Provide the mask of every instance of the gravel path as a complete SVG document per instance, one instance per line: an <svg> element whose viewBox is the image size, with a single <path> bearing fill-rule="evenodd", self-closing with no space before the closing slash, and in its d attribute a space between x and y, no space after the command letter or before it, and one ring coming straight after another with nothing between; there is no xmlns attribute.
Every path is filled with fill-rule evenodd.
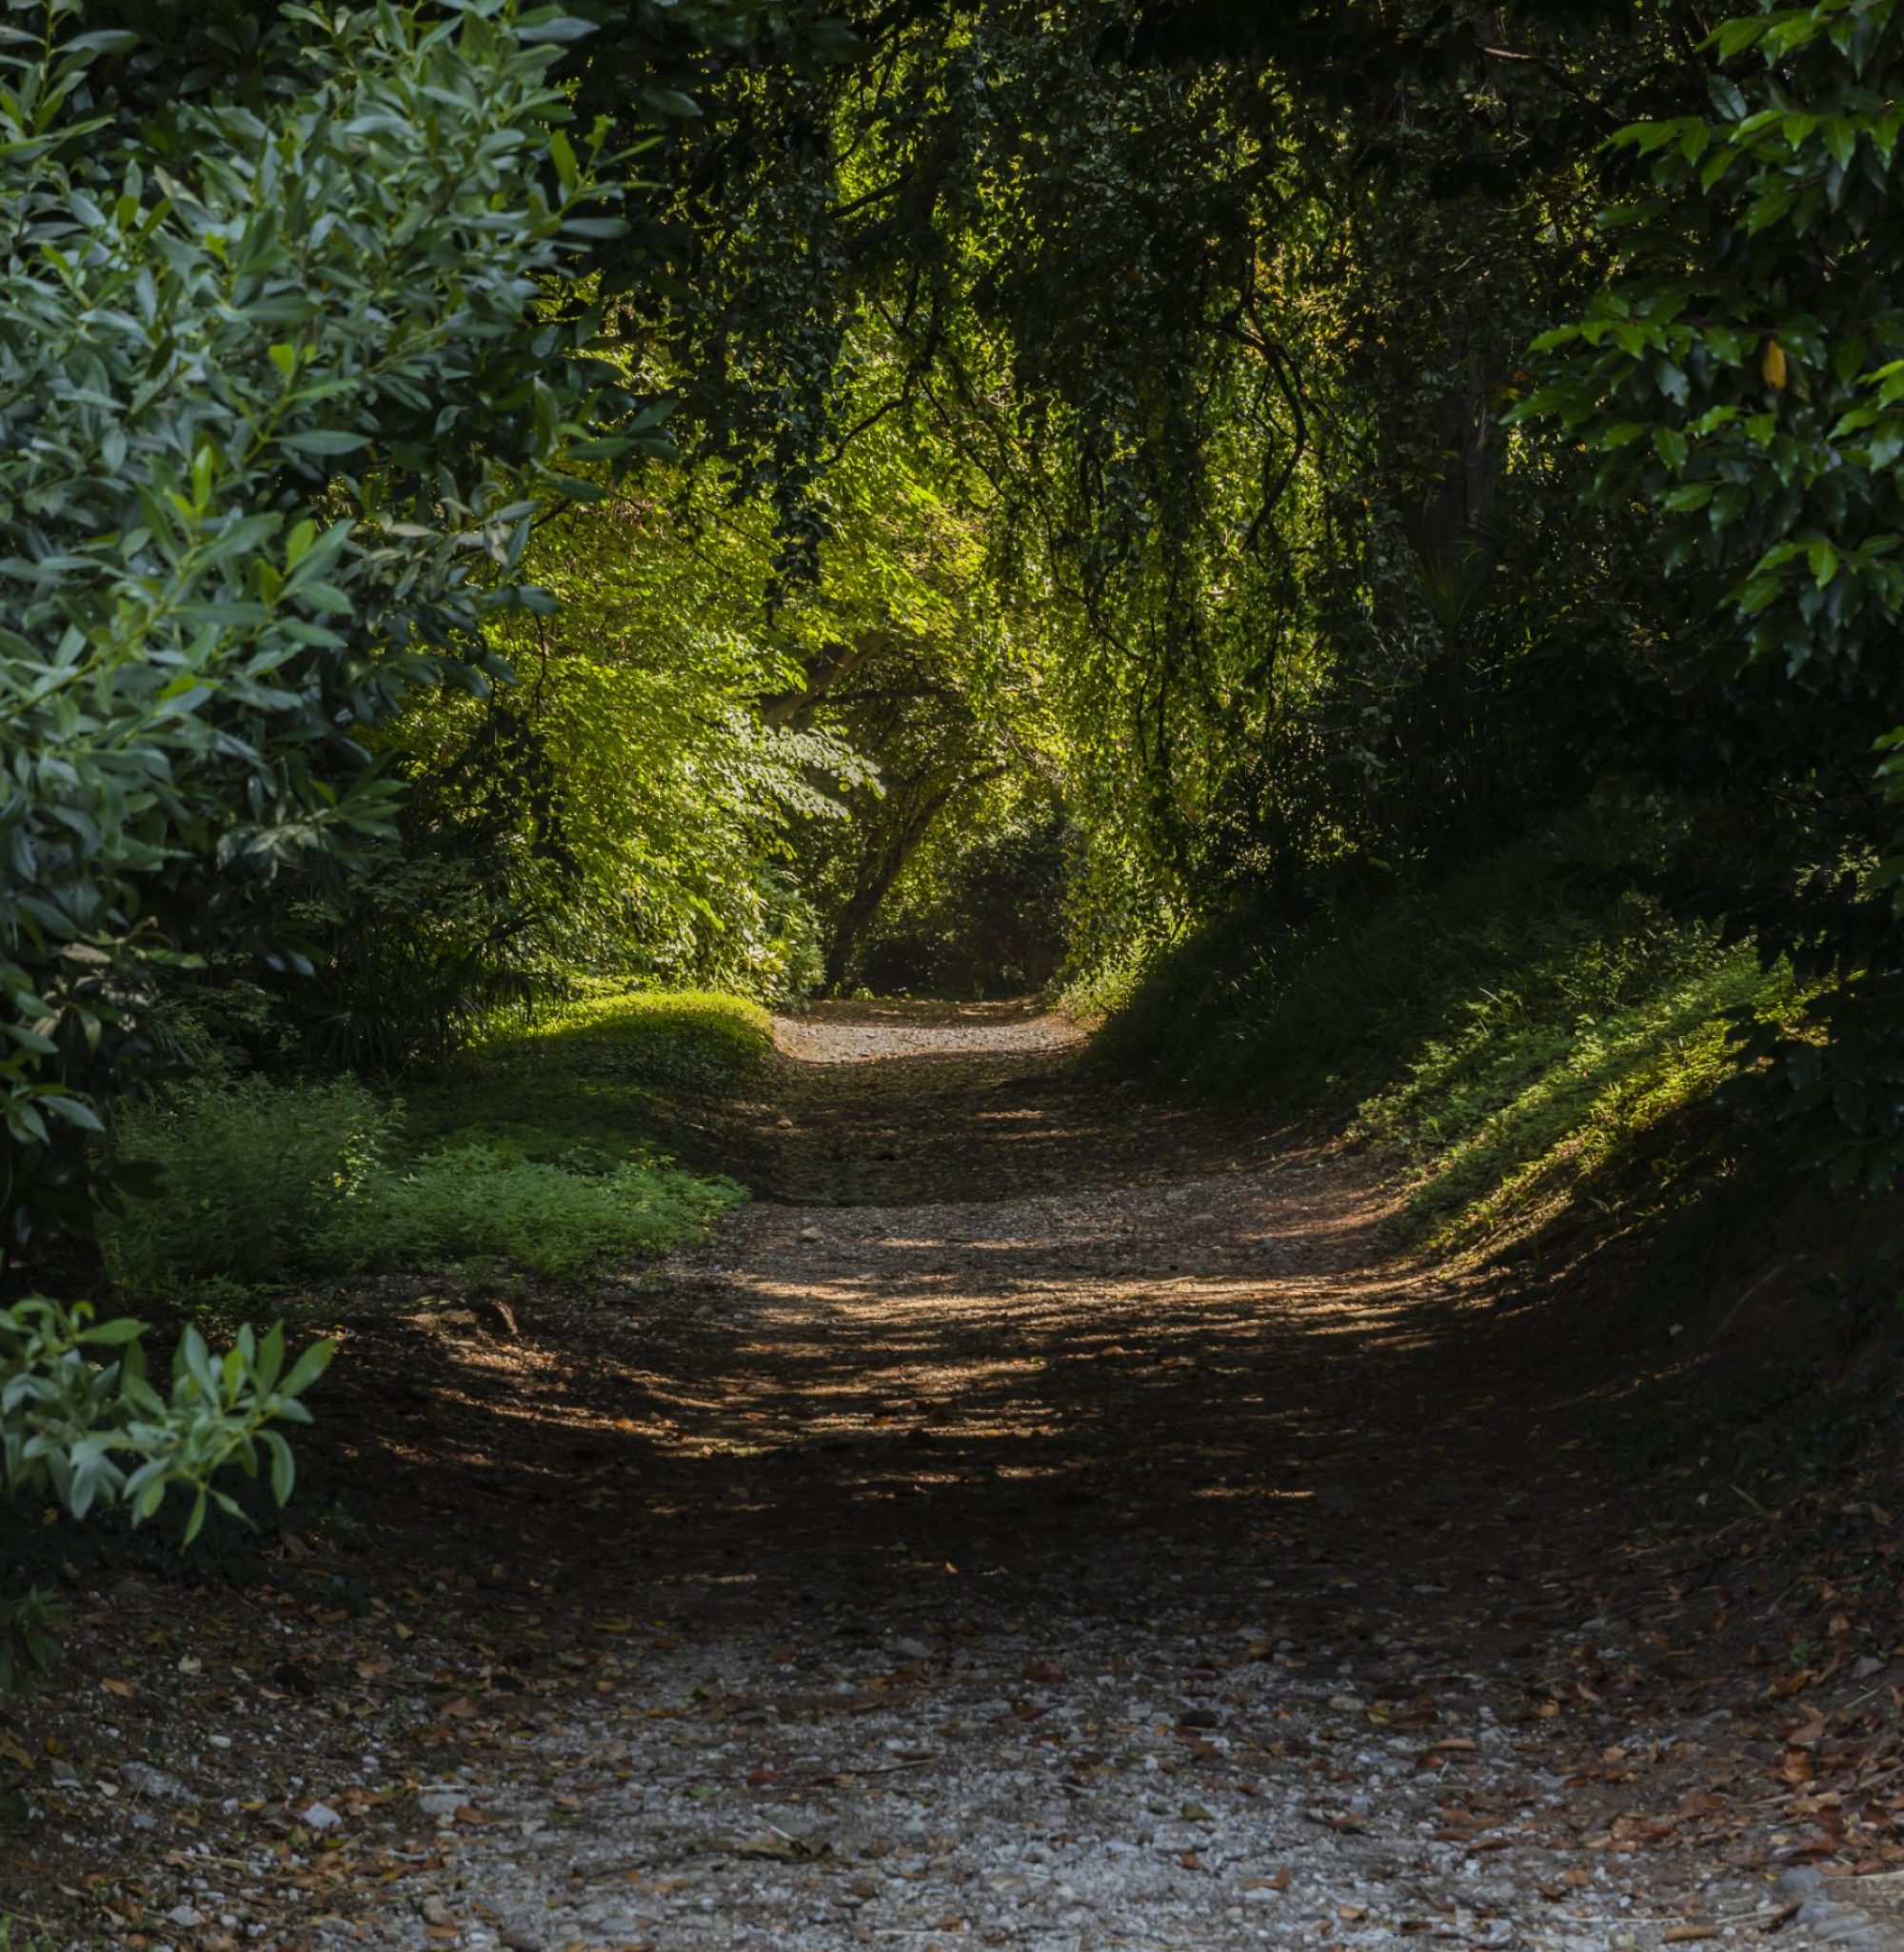
<svg viewBox="0 0 1904 1952"><path fill-rule="evenodd" d="M1530 1363L1473 1292L1383 1259L1384 1194L1355 1167L1142 1113L1047 1068L1077 1033L1051 1019L888 1008L783 1024L793 1068L774 1129L803 1203L744 1208L620 1330L591 1315L594 1359L626 1395L585 1411L559 1363L541 1381L511 1347L469 1358L465 1383L526 1423L562 1416L596 1447L621 1424L666 1441L591 1456L565 1495L593 1512L589 1569L546 1619L585 1690L537 1718L496 1721L418 1795L412 1875L318 1935L332 1946L689 1949L1016 1946L1029 1952L1434 1943L1570 1949L1807 1939L1748 1811L1768 1763L1756 1731L1678 1683L1607 1587L1606 1565L1647 1545L1592 1460L1571 1380ZM1869 1951L1884 1934L1813 1902L1829 1938Z"/></svg>
<svg viewBox="0 0 1904 1952"><path fill-rule="evenodd" d="M775 1039L781 1051L801 1063L815 1065L860 1064L896 1059L973 1056L1001 1057L1060 1052L1083 1043L1085 1033L1069 1019L1051 1013L1030 1013L1016 1006L953 1006L927 1014L902 1005L834 1006L824 1011L775 1019Z"/></svg>

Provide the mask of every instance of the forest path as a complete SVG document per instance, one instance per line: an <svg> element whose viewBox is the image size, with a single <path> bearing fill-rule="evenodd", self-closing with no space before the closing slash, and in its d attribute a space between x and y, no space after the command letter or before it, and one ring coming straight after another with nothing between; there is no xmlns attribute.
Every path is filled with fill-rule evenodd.
<svg viewBox="0 0 1904 1952"><path fill-rule="evenodd" d="M1383 1258L1384 1194L1364 1170L1189 1114L1139 1110L1065 1063L1069 1026L1021 1012L883 1006L784 1022L785 1094L759 1116L782 1204L755 1204L673 1265L662 1303L596 1325L594 1354L496 1343L460 1357L463 1391L517 1421L519 1458L490 1430L485 1483L535 1500L535 1534L567 1567L540 1618L573 1678L524 1711L479 1695L465 1707L514 1717L513 1739L461 1749L420 1798L443 1833L422 1877L334 1930L334 1943L517 1947L772 1948L1387 1946L1407 1936L1469 1945L1597 1947L1753 1939L1785 1914L1735 1807L1766 1765L1608 1599L1642 1550L1557 1368L1530 1368L1477 1294ZM547 1645L495 1657L525 1672Z"/></svg>
<svg viewBox="0 0 1904 1952"><path fill-rule="evenodd" d="M1620 1431L1631 1406L1583 1355L1578 1325L1396 1257L1384 1243L1394 1195L1367 1166L1204 1113L1140 1106L1075 1056L1072 1028L1018 1008L835 1006L785 1024L774 1091L738 1112L730 1147L765 1196L664 1267L496 1300L397 1280L342 1290L344 1346L304 1441L292 1530L192 1587L160 1546L148 1574L69 1569L76 1618L55 1690L1 1717L0 1905L88 1950L647 1952L1311 1947L1650 1947L1811 1931L1766 1868L1841 1852L1836 1796L1805 1794L1826 1724L1765 1679L1780 1641L1722 1523L1689 1536ZM1833 1942L1873 1952L1884 1931L1828 1912Z"/></svg>

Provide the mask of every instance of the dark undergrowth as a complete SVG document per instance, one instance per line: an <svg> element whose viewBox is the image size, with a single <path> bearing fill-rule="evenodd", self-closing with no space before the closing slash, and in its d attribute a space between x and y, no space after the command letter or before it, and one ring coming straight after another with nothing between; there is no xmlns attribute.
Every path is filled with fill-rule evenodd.
<svg viewBox="0 0 1904 1952"><path fill-rule="evenodd" d="M1741 1019L1784 1015L1794 1003L1792 980L1629 886L1608 894L1600 872L1638 851L1668 852L1686 815L1656 807L1582 809L1543 836L1512 844L1431 886L1388 892L1367 890L1296 920L1242 901L1160 959L1108 1018L1097 1045L1099 1061L1154 1089L1250 1105L1330 1129L1397 1163L1407 1175L1406 1229L1418 1245L1496 1255L1582 1201L1593 1205L1662 1123L1688 1107L1710 1105L1728 1073L1729 1026Z"/></svg>

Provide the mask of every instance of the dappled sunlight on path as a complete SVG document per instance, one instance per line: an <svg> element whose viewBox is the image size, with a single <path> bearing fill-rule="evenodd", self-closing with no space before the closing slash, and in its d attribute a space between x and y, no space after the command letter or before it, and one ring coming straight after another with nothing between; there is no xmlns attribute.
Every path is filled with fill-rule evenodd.
<svg viewBox="0 0 1904 1952"><path fill-rule="evenodd" d="M819 1065L861 1064L903 1059L970 1056L1007 1057L1065 1050L1084 1043L1083 1028L1065 1016L1015 1004L924 1006L865 1004L832 1006L796 1015L779 1015L774 1022L775 1042L783 1053L800 1063Z"/></svg>
<svg viewBox="0 0 1904 1952"><path fill-rule="evenodd" d="M783 1027L782 1095L758 1114L776 1150L777 1192L670 1264L662 1292L639 1281L526 1308L521 1339L446 1338L428 1404L387 1404L378 1473L407 1472L474 1558L505 1565L527 1539L561 1568L566 1658L603 1678L589 1705L509 1722L513 1747L464 1763L455 1787L483 1820L442 1840L444 1904L525 1944L821 1952L867 1943L1095 1948L1339 1944L1371 1949L1418 1933L1478 1945L1602 1948L1615 1922L1640 1947L1709 1916L1748 1931L1765 1900L1729 1862L1730 1830L1679 1808L1687 1784L1730 1765L1723 1730L1684 1727L1644 1795L1663 1848L1640 1860L1616 1843L1633 1803L1594 1763L1647 1703L1575 1688L1586 1634L1599 1673L1626 1657L1618 1622L1597 1617L1597 1569L1633 1530L1579 1452L1579 1377L1527 1369L1478 1285L1384 1255L1393 1195L1366 1166L1219 1119L1140 1106L1070 1060L1071 1026L1020 1008L886 1006L825 1008ZM407 1947L412 1913L393 1910L337 1928L334 1943Z"/></svg>

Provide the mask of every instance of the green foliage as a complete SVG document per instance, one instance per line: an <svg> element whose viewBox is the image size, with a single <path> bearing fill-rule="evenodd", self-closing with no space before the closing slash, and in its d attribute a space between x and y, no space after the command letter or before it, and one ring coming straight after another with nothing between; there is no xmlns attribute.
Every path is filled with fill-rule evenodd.
<svg viewBox="0 0 1904 1952"><path fill-rule="evenodd" d="M104 1224L115 1270L134 1287L499 1252L559 1273L697 1224L704 1193L655 1165L653 1136L758 1078L769 1040L758 1010L616 987L697 982L761 999L867 981L974 990L1042 981L1062 940L1076 983L1122 995L1103 1049L1124 1070L1361 1112L1364 1136L1419 1154L1424 1215L1519 1213L1610 1132L1711 1092L1735 1009L1789 1089L1800 1153L1877 1184L1902 1160L1904 687L1895 501L1904 456L1896 0L1763 8L1692 54L1683 4L1567 16L1525 0L1347 0L1328 10L1013 0L973 10L843 3L869 59L831 67L841 37L755 0L524 11L509 0L265 14L259 23L77 37L71 0L51 0L51 42L10 37L14 304L0 329L0 579L19 638L0 641L0 705L23 729L0 810L15 907L0 909L16 1227L76 1190L112 1100L149 1082L189 994L238 996L253 1061L407 1080L409 1150L358 1086L214 1088L147 1100L118 1122L119 1155L166 1159L172 1191ZM1591 849L1596 881L1569 883L1545 832L1609 780L1700 794L1725 844ZM1502 426L1529 343L1555 321L1532 398ZM616 149L654 127L637 182ZM657 457L664 397L683 448ZM1787 982L1812 1013L1789 1039Z"/></svg>
<svg viewBox="0 0 1904 1952"><path fill-rule="evenodd" d="M867 16L877 56L839 88L834 304L889 334L889 359L863 358L842 411L902 427L915 399L930 403L913 438L943 443L983 477L970 500L991 580L976 717L1015 763L1058 787L1080 834L1070 906L1078 963L1153 945L1244 890L1299 904L1330 899L1345 866L1433 874L1577 795L1597 752L1594 710L1637 663L1621 577L1628 537L1602 521L1554 520L1576 467L1563 442L1500 441L1490 411L1530 338L1580 285L1583 180L1600 106L1672 94L1667 32L1649 12L1572 17L1427 0L1299 11L1220 4L1136 10L1074 1Z"/></svg>
<svg viewBox="0 0 1904 1952"><path fill-rule="evenodd" d="M786 584L781 535L763 508L742 504L707 472L658 468L586 512L539 529L526 566L562 603L554 616L500 623L495 641L525 680L511 702L547 766L546 819L569 873L533 936L557 965L663 986L704 984L772 1000L841 980L874 915L929 836L982 804L987 784L1027 767L984 703L1006 643L987 607L971 468L914 414L884 410L902 376L889 340L866 329L846 409L869 418L827 470L827 546L808 579ZM446 697L416 711L395 735L409 764L428 779L449 770L482 707Z"/></svg>
<svg viewBox="0 0 1904 1952"><path fill-rule="evenodd" d="M257 1338L248 1325L221 1356L214 1356L195 1327L186 1326L175 1346L169 1396L162 1396L146 1376L142 1324L125 1317L95 1324L91 1308L30 1297L0 1315L0 1490L50 1493L75 1520L98 1505L124 1505L136 1524L151 1518L175 1487L192 1495L184 1539L194 1539L212 1505L237 1517L241 1507L213 1480L230 1465L255 1478L267 1459L272 1496L282 1504L290 1494L295 1474L289 1446L274 1424L309 1422L301 1398L331 1360L332 1344L315 1343L288 1365L282 1328Z"/></svg>
<svg viewBox="0 0 1904 1952"><path fill-rule="evenodd" d="M496 1146L471 1141L419 1159L406 1171L380 1173L339 1207L307 1251L313 1263L335 1269L426 1268L483 1256L499 1256L532 1274L571 1278L588 1267L660 1254L701 1232L711 1220L746 1196L731 1182L649 1165L606 1162L584 1148L553 1161L523 1158Z"/></svg>
<svg viewBox="0 0 1904 1952"><path fill-rule="evenodd" d="M160 1176L157 1197L124 1200L118 1211L101 1216L100 1234L109 1271L123 1288L141 1293L188 1291L208 1281L256 1286L276 1284L309 1264L313 1243L322 1240L344 1204L359 1196L393 1152L402 1123L401 1109L349 1078L283 1087L258 1076L183 1086L121 1115L116 1138L123 1159L143 1164Z"/></svg>
<svg viewBox="0 0 1904 1952"><path fill-rule="evenodd" d="M670 1128L685 1105L728 1100L761 1086L773 1049L771 1018L757 1003L718 992L628 990L600 980L526 1026L498 1031L459 1057L446 1080L414 1094L415 1125L432 1150L405 1185L380 1196L393 1249L364 1241L368 1260L494 1252L537 1270L567 1276L596 1253L657 1253L692 1235L744 1194L732 1182L668 1169L656 1156L655 1133Z"/></svg>
<svg viewBox="0 0 1904 1952"><path fill-rule="evenodd" d="M519 572L535 502L582 488L565 470L655 444L661 409L633 401L615 368L593 357L597 312L551 287L623 224L600 210L605 129L569 135L570 91L549 70L580 28L557 8L482 0L440 7L284 8L225 23L171 65L203 24L129 9L133 25L89 30L83 0L47 0L0 25L0 714L9 728L0 799L0 1219L14 1248L87 1228L109 1109L165 1070L163 984L209 959L305 960L282 936L284 881L391 834L396 790L364 742L422 688L485 689L501 671L482 634L498 608L540 602ZM211 1360L196 1328L183 1331L169 1402L145 1382L136 1325L30 1300L0 1320L0 1417L10 1489L49 1484L72 1515L121 1499L143 1520L176 1484L193 1490L192 1536L228 1463L255 1472L262 1447L280 1501L290 1491L291 1453L272 1422L297 1418L328 1347L284 1367L278 1330ZM201 1176L156 1227L130 1221L122 1245L152 1271L188 1230L199 1256L252 1272L322 1188L302 1142L280 1159L245 1159L256 1198L227 1245L207 1231L230 1196ZM275 1139L255 1097L231 1124Z"/></svg>
<svg viewBox="0 0 1904 1952"><path fill-rule="evenodd" d="M1279 918L1246 901L1220 912L1151 962L1103 1026L1097 1050L1104 1065L1169 1086L1345 1110L1393 1078L1415 1047L1438 1035L1465 1004L1529 964L1562 964L1583 936L1598 936L1610 919L1602 903L1578 906L1557 876L1554 848L1530 843L1512 846L1425 889L1377 887L1306 917Z"/></svg>
<svg viewBox="0 0 1904 1952"><path fill-rule="evenodd" d="M417 1124L430 1134L421 1149L409 1142L405 1106L347 1079L282 1084L256 1077L183 1088L121 1119L120 1143L159 1182L156 1197L129 1201L100 1223L109 1271L128 1292L178 1295L221 1283L258 1287L356 1270L430 1267L475 1257L502 1256L526 1271L567 1278L591 1261L663 1253L744 1195L730 1183L666 1168L648 1143L655 1093L729 1091L758 1072L770 1034L764 1011L735 998L689 995L585 998L530 1031L511 1034L463 1059L464 1075L424 1096ZM520 1117L497 1117L499 1104L521 1107Z"/></svg>
<svg viewBox="0 0 1904 1952"><path fill-rule="evenodd" d="M770 620L764 608L772 551L763 520L728 511L656 470L643 494L617 493L562 525L545 525L526 562L561 606L553 617L501 624L494 640L525 680L511 703L547 768L546 818L566 869L529 941L551 966L662 985L707 984L766 999L796 991L811 965L812 918L794 888L790 832L841 820L840 791L870 778L863 758L829 728L768 722L760 701L795 682L794 625L787 611ZM416 713L396 735L426 778L440 775L481 707L446 696Z"/></svg>
<svg viewBox="0 0 1904 1952"><path fill-rule="evenodd" d="M642 992L622 990L584 997L552 1014L541 1033L545 1053L558 1064L610 1063L634 1079L728 1093L757 1080L772 1048L772 1019L763 1007L745 998L711 991Z"/></svg>
<svg viewBox="0 0 1904 1952"><path fill-rule="evenodd" d="M1025 770L983 702L981 657L1001 652L1002 635L987 615L970 468L911 418L889 415L862 429L828 471L829 546L810 580L784 584L780 538L765 509L743 505L708 474L661 467L608 488L597 506L539 525L524 566L560 605L553 613L499 618L491 641L522 679L506 703L513 745L469 764L501 717L492 702L442 693L419 702L387 736L396 761L412 781L411 809L440 782L487 781L498 803L523 779L510 816L443 823L426 846L462 871L494 861L474 900L430 899L407 926L401 906L336 926L327 981L373 1013L406 993L410 964L468 958L517 972L525 991L546 996L558 968L665 986L703 984L775 1000L839 979L873 915L923 841L1007 770ZM892 347L868 330L855 400L872 401L898 377ZM373 947L397 980L350 980L350 964ZM474 999L466 1028L502 1000L443 983L440 993ZM496 927L464 927L488 906Z"/></svg>
<svg viewBox="0 0 1904 1952"><path fill-rule="evenodd" d="M484 683L480 626L516 597L533 487L573 456L600 456L617 376L582 356L597 329L585 306L538 307L540 290L602 228L592 169L560 130L570 110L548 70L566 33L559 12L488 0L456 8L283 9L253 50L258 84L237 95L179 86L159 105L137 99L150 51L132 29L82 33L79 0L47 0L44 33L4 30L5 307L0 309L0 707L10 734L0 833L9 867L0 906L6 1141L0 1193L16 1234L63 1193L70 1215L99 1105L156 1060L143 1026L155 979L169 966L251 930L254 899L282 868L389 829L393 797L359 741L421 685Z"/></svg>
<svg viewBox="0 0 1904 1952"><path fill-rule="evenodd" d="M371 846L344 871L336 862L319 862L281 888L284 922L307 950L304 965L279 971L274 983L283 1039L313 1064L391 1076L446 1060L497 1011L521 1010L559 977L546 940L549 912L576 893L576 865L551 807L553 769L549 756L512 698L491 696L472 707L473 725L460 749L439 750L427 766L399 763L404 787L395 840Z"/></svg>
<svg viewBox="0 0 1904 1952"><path fill-rule="evenodd" d="M1708 42L1730 71L1714 76L1712 112L1632 125L1614 143L1650 160L1651 190L1602 214L1618 246L1614 278L1578 322L1544 334L1536 349L1561 357L1519 414L1556 414L1600 457L1593 492L1604 501L1638 494L1656 511L1670 568L1696 561L1724 578L1742 627L1739 653L1798 669L1814 659L1854 659L1874 635L1888 635L1904 608L1904 567L1894 515L1904 463L1904 229L1903 111L1895 102L1904 64L1895 0L1828 0L1731 20Z"/></svg>
<svg viewBox="0 0 1904 1952"><path fill-rule="evenodd" d="M1046 805L1013 806L1000 795L973 826L942 830L912 865L884 906L855 973L880 994L916 993L978 998L1021 995L1043 988L1055 977L1065 957L1065 888L1069 851L1077 837L1061 814Z"/></svg>
<svg viewBox="0 0 1904 1952"><path fill-rule="evenodd" d="M627 990L606 981L582 984L582 994L523 1026L498 1030L458 1058L444 1080L412 1092L413 1125L422 1142L432 1146L478 1145L502 1158L597 1172L656 1165L659 1141L672 1149L695 1145L692 1128L703 1113L763 1089L773 1046L771 1018L749 1000L715 992Z"/></svg>
<svg viewBox="0 0 1904 1952"><path fill-rule="evenodd" d="M1690 1105L1711 1105L1734 1069L1739 1024L1782 1021L1796 1007L1789 971L1763 972L1755 958L1702 924L1679 922L1608 876L1667 809L1646 807L1581 809L1544 844L1520 843L1431 886L1362 897L1299 924L1266 928L1260 912L1234 911L1212 922L1149 968L1113 1012L1100 1041L1099 1060L1167 1087L1264 1104L1296 1120L1348 1120L1355 1139L1405 1156L1415 1175L1408 1209L1417 1234L1451 1245L1500 1245L1616 1168L1656 1124ZM1682 851L1695 845L1684 808L1669 816Z"/></svg>
<svg viewBox="0 0 1904 1952"><path fill-rule="evenodd" d="M1827 0L1762 11L1721 25L1706 44L1717 60L1709 110L1624 128L1615 144L1649 163L1646 189L1602 215L1617 249L1613 278L1578 320L1541 337L1543 379L1517 417L1553 416L1598 458L1590 492L1601 505L1643 504L1665 556L1720 627L1691 632L1673 659L1757 681L1752 722L1761 775L1783 774L1786 802L1810 813L1812 871L1768 889L1763 875L1709 894L1708 905L1755 933L1768 961L1786 954L1808 984L1835 979L1814 1002L1807 1033L1791 1040L1770 1026L1747 1046L1783 1087L1777 1104L1800 1157L1842 1185L1888 1185L1904 1166L1904 833L1899 830L1904 571L1896 512L1904 473L1904 114L1896 101L1904 62L1895 0ZM1876 779L1854 782L1874 743Z"/></svg>
<svg viewBox="0 0 1904 1952"><path fill-rule="evenodd" d="M728 1095L758 1080L772 1047L772 1019L757 1002L716 991L640 991L604 982L582 986L582 995L549 1009L528 1026L497 1033L486 1046L466 1056L451 1087L463 1103L507 1094L526 1105L562 1104L575 1096L646 1086Z"/></svg>
<svg viewBox="0 0 1904 1952"><path fill-rule="evenodd" d="M56 1594L47 1589L34 1588L14 1600L0 1599L0 1697L30 1692L57 1656L66 1621ZM10 1943L4 1920L0 1920L0 1952Z"/></svg>
<svg viewBox="0 0 1904 1952"><path fill-rule="evenodd" d="M1498 1246L1617 1166L1661 1120L1693 1105L1710 1105L1736 1066L1731 1026L1741 1016L1778 1018L1793 1006L1789 974L1766 974L1747 950L1722 950L1706 931L1676 933L1623 973L1607 967L1607 939L1589 937L1558 964L1516 969L1500 989L1470 997L1450 1036L1426 1042L1410 1057L1401 1082L1364 1105L1352 1130L1362 1141L1401 1148L1420 1175L1408 1203L1412 1222L1440 1245Z"/></svg>

